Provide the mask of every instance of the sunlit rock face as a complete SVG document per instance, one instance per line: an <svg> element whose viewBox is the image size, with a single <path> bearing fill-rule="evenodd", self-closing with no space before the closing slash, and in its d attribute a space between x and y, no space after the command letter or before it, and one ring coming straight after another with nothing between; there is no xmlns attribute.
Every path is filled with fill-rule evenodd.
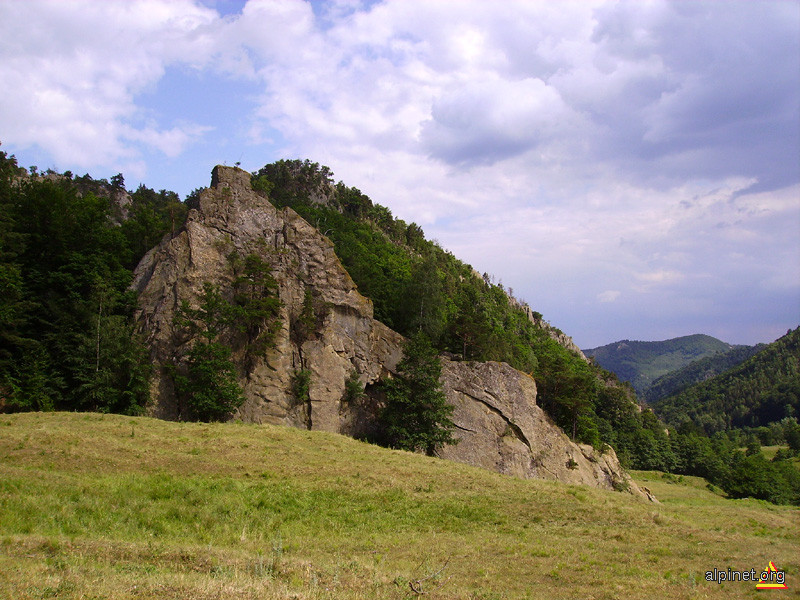
<svg viewBox="0 0 800 600"><path fill-rule="evenodd" d="M605 489L626 489L637 495L645 495L623 470L613 450L609 448L601 454L590 446L574 444L536 403L537 390L534 378L503 363L455 362L444 360L442 380L448 400L454 407L453 419L457 426L458 444L443 448L439 453L441 457L524 478L551 479L569 483L589 485Z"/></svg>
<svg viewBox="0 0 800 600"><path fill-rule="evenodd" d="M242 170L217 166L212 173L212 186L201 193L198 206L190 211L185 229L149 252L136 269L134 287L139 293L138 323L150 347L154 367L151 415L172 420L186 416L185 410L176 399L171 374L160 366L172 364L188 341L174 324L174 316L183 299L197 306L205 282L229 289L234 276L228 257L234 251L243 256L255 253L271 266L279 287L281 327L277 334L275 347L262 356L245 361L243 352L236 353L237 344L232 343L246 401L233 417L252 422L267 422L339 432L352 426L351 408L342 403L346 380L355 370L364 384L374 383L395 367L402 355L403 337L373 319L372 303L361 295L334 253L331 242L289 208L278 210L251 189L249 173ZM291 326L302 312L307 289L313 297L317 328L302 341L292 335ZM298 405L292 386L293 376L302 369L311 371L310 400Z"/></svg>

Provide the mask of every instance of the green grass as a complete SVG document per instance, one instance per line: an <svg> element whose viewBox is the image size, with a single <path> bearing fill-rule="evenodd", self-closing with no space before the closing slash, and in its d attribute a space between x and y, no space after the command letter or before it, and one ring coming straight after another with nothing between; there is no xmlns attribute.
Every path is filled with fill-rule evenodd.
<svg viewBox="0 0 800 600"><path fill-rule="evenodd" d="M411 583L428 598L499 599L549 598L758 598L754 584L717 584L704 581L706 569L762 569L770 560L787 572L788 597L798 597L800 583L800 510L751 500L727 500L707 488L704 480L641 471L633 476L663 501L655 506L624 494L540 481L525 481L418 455L382 449L336 435L270 426L178 423L108 415L49 413L0 416L0 598L146 598L189 599L234 598L414 598Z"/></svg>

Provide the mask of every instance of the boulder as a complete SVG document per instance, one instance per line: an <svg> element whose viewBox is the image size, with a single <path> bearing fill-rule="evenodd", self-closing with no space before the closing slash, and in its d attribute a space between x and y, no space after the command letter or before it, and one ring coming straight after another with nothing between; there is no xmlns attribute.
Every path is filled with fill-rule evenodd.
<svg viewBox="0 0 800 600"><path fill-rule="evenodd" d="M574 444L536 403L537 392L534 378L503 363L455 362L443 359L442 382L449 403L454 406L453 418L459 443L442 449L438 454L443 458L476 466L523 478L551 479L574 484L582 484L605 489L627 490L638 496L646 495L622 469L612 448L608 447L601 453L590 446Z"/></svg>

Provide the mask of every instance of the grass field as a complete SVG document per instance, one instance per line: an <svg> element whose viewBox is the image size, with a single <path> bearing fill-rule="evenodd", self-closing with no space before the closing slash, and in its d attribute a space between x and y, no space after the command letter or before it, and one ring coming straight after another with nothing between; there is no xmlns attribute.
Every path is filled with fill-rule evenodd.
<svg viewBox="0 0 800 600"><path fill-rule="evenodd" d="M180 423L98 414L35 413L0 416L0 598L166 599L381 598L501 599L726 598L800 597L800 510L752 500L727 500L709 490L703 480L638 471L633 477L651 489L662 504L650 504L626 494L540 481L525 481L435 459L375 447L337 435L270 426ZM758 592L750 582L720 584L704 581L707 570L763 570L769 561L785 571L789 590Z"/></svg>

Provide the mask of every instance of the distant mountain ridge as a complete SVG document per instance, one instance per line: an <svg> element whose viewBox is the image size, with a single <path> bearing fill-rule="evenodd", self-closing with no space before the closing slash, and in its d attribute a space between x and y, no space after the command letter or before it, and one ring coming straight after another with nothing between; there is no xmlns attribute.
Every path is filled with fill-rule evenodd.
<svg viewBox="0 0 800 600"><path fill-rule="evenodd" d="M595 348L582 350L585 355L592 358L601 367L616 374L621 380L630 382L639 397L644 397L648 388L657 378L682 368L697 360L728 352L737 347L705 334L696 334L660 341L639 341L623 340Z"/></svg>
<svg viewBox="0 0 800 600"><path fill-rule="evenodd" d="M689 421L708 435L734 428L763 426L800 414L800 326L764 348L748 359L709 380L690 386L654 404L653 409L667 424L677 427Z"/></svg>
<svg viewBox="0 0 800 600"><path fill-rule="evenodd" d="M642 399L649 404L663 399L695 384L703 382L723 373L745 361L767 347L767 344L758 344L754 346L736 346L724 353L712 355L690 363L686 366L658 377L643 393Z"/></svg>

